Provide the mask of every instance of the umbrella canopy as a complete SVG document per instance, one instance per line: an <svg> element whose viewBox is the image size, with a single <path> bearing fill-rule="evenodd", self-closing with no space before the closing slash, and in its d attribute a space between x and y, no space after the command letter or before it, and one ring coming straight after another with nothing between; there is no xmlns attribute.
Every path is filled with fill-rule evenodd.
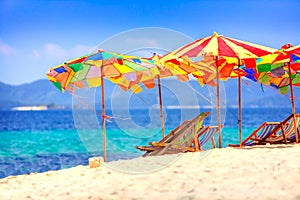
<svg viewBox="0 0 300 200"><path fill-rule="evenodd" d="M131 56L101 51L99 52L72 60L52 68L47 73L47 78L51 81L62 91L67 90L72 92L77 89L97 87L101 85L101 77L102 75L125 90L131 89L136 92L140 91L136 87L135 89L136 82L145 82L146 87L152 87L146 82L153 78L160 73L154 60L142 58L135 56Z"/></svg>
<svg viewBox="0 0 300 200"><path fill-rule="evenodd" d="M240 77L247 74L240 71L239 66L243 64L244 60L251 58L255 58L269 54L277 50L271 48L238 40L231 38L225 37L216 33L211 36L202 38L184 46L172 52L180 57L187 56L191 58L202 57L205 62L209 61L212 67L216 69L217 89L218 124L219 128L219 146L222 147L221 140L222 142L221 134L220 111L219 86L219 79L222 78L235 77L239 77L239 122L240 142L241 144L241 102L240 81ZM203 79L203 77L195 77L198 78Z"/></svg>
<svg viewBox="0 0 300 200"><path fill-rule="evenodd" d="M218 56L226 58L232 58L236 58L235 61L237 65L239 60L245 59L249 58L258 57L269 54L272 52L276 51L276 49L271 48L239 40L234 39L220 35L215 33L211 36L202 38L191 43L172 52L180 57L185 55L190 57L190 58L194 57L213 56ZM234 59L232 59L231 62L234 61Z"/></svg>
<svg viewBox="0 0 300 200"><path fill-rule="evenodd" d="M88 55L81 57L68 61L67 62L55 67L49 69L49 70L46 74L47 77L60 91L64 92L65 88L70 84L70 82L74 76L76 69L77 64L83 61ZM74 65L74 69L73 67Z"/></svg>
<svg viewBox="0 0 300 200"><path fill-rule="evenodd" d="M274 87L279 90L280 93L284 94L288 93L288 87L290 84L290 77L292 80L292 85L296 86L300 86L300 45L293 47L279 50L273 53L257 58L254 62L250 61L251 62L246 62L244 66L240 67L247 73L246 77L256 82L257 82ZM286 47L287 45L282 46Z"/></svg>
<svg viewBox="0 0 300 200"><path fill-rule="evenodd" d="M199 62L203 62L209 65L213 68L218 68L219 77L225 79L229 77L236 77L245 76L248 74L240 69L238 65L242 65L250 59L260 57L271 53L276 51L276 49L271 48L235 39L216 34L215 32L212 36L202 38L172 52L179 57L187 56L191 58L201 57L204 59ZM218 64L218 66L215 65Z"/></svg>

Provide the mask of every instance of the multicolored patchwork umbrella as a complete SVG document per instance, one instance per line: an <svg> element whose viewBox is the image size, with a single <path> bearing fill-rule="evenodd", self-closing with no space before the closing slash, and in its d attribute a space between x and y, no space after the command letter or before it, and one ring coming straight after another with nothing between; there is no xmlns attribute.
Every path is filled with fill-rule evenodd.
<svg viewBox="0 0 300 200"><path fill-rule="evenodd" d="M245 63L245 66L242 66L243 70L247 73L246 77L254 81L267 85L274 87L279 90L280 93L287 94L288 92L288 88L290 87L291 100L292 108L292 113L296 115L294 100L293 86L297 86L300 87L300 45L293 47L292 48L290 44L286 44L279 50L271 54L257 58L254 62L250 61ZM298 134L296 134L296 140L298 143Z"/></svg>
<svg viewBox="0 0 300 200"><path fill-rule="evenodd" d="M255 58L269 54L276 51L275 49L230 38L215 33L211 36L202 38L184 46L172 52L180 57L187 56L193 58L202 57L205 62L208 60L212 67L216 69L217 102L218 116L219 138L219 145L221 148L222 144L221 127L220 116L219 79L222 78L234 77L238 77L239 99L239 126L240 144L242 144L241 139L242 141L241 106L240 76L245 75L239 68L243 63L245 59Z"/></svg>
<svg viewBox="0 0 300 200"><path fill-rule="evenodd" d="M245 62L245 65L240 67L247 73L246 77L254 81L264 84L272 86L279 90L279 92L284 94L288 93L289 79L292 78L292 85L299 86L300 82L299 74L300 70L300 54L297 55L297 51L300 49L298 44L298 46L279 50L273 53L258 58L254 61L249 62ZM290 67L291 72L288 71ZM282 46L286 47L287 45Z"/></svg>
<svg viewBox="0 0 300 200"><path fill-rule="evenodd" d="M273 53L256 59L256 63L251 65L245 66L248 70L251 69L251 73L249 73L248 77L253 80L259 82L263 84L269 85L279 89L279 92L284 94L288 93L288 86L292 85L296 86L300 86L300 56L299 51L300 47L298 46L279 50L279 51ZM291 78L291 84L289 83ZM286 47L287 45L282 46Z"/></svg>
<svg viewBox="0 0 300 200"><path fill-rule="evenodd" d="M293 86L297 86L300 87L300 45L293 47L289 44L285 44L287 45L282 46L282 49L275 53L281 55L274 58L274 55L270 63L271 67L266 67L266 69L260 74L267 78L262 82L259 76L258 80L259 82L270 85L279 89L280 93L288 93L288 87L290 87L291 100L292 108L292 113L295 117L296 113L294 98ZM295 128L296 138L296 143L298 143L298 139L300 136L296 125L294 123ZM262 59L257 61L257 71L261 70L260 65L261 61L265 58L260 58ZM294 122L295 123L295 119Z"/></svg>
<svg viewBox="0 0 300 200"><path fill-rule="evenodd" d="M291 97L292 109L292 111L295 118L296 113L294 101L293 85L300 86L300 45L297 45L297 46L289 48L284 49L284 50L290 57L290 62L288 62L289 81ZM296 143L298 143L299 142L300 134L298 129L296 125L296 120L293 120L295 129L295 135Z"/></svg>
<svg viewBox="0 0 300 200"><path fill-rule="evenodd" d="M97 52L97 53L72 60L51 69L47 73L48 78L63 91L67 90L72 92L77 89L88 87L90 88L101 86L101 75L103 71L103 76L115 83L123 89L126 90L131 89L135 92L139 91L134 83L138 81L143 82L154 78L154 77L160 73L154 60L132 56L124 55L102 51ZM142 81L140 77L143 77Z"/></svg>
<svg viewBox="0 0 300 200"><path fill-rule="evenodd" d="M159 73L157 66L154 61L150 59L146 59L134 56L123 55L119 54L102 51L98 51L98 52L72 60L51 69L47 72L48 79L54 83L54 85L62 91L66 90L72 93L77 89L89 87L89 88L101 86L102 98L102 122L104 141L104 160L106 160L106 128L105 119L107 116L105 115L104 94L104 84L103 79L105 77L125 90L131 89L135 92L139 91L138 83L140 82L144 83L148 87L152 87L152 85L147 83L156 77Z"/></svg>
<svg viewBox="0 0 300 200"><path fill-rule="evenodd" d="M279 92L284 94L288 93L289 78L292 74L293 84L298 85L298 75L297 71L299 71L299 63L291 61L290 55L284 53L282 50L277 52L258 58L254 64L247 64L240 67L247 73L246 77L256 82L256 81L260 83L272 86L279 90ZM288 65L285 63L290 63L291 73L289 71Z"/></svg>

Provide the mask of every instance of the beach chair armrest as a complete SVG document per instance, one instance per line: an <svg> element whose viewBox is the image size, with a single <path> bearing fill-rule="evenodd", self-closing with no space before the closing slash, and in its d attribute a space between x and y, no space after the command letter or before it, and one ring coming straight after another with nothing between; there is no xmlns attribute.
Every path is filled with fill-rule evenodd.
<svg viewBox="0 0 300 200"><path fill-rule="evenodd" d="M240 147L240 145L238 144L228 144L228 147Z"/></svg>
<svg viewBox="0 0 300 200"><path fill-rule="evenodd" d="M153 151L157 149L159 147L149 146L136 146L136 149L143 151Z"/></svg>
<svg viewBox="0 0 300 200"><path fill-rule="evenodd" d="M156 142L150 142L149 144L155 147L164 147L168 145L168 143Z"/></svg>
<svg viewBox="0 0 300 200"><path fill-rule="evenodd" d="M260 142L264 140L260 138L251 138L252 141L256 141Z"/></svg>

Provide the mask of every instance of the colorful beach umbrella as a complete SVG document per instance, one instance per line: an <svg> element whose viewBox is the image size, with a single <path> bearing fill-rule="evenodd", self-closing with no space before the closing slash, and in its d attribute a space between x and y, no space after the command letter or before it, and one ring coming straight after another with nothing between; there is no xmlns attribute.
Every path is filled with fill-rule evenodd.
<svg viewBox="0 0 300 200"><path fill-rule="evenodd" d="M105 119L108 117L105 115L104 92L104 77L105 77L125 90L131 89L135 92L139 91L138 83L144 83L148 87L152 87L152 85L147 83L156 76L159 72L155 61L138 57L107 52L100 50L98 52L74 59L55 67L51 68L47 73L48 79L53 82L55 86L59 88L62 92L66 90L72 93L78 89L89 87L89 88L101 86L102 100L102 123L104 146L104 160L106 160L106 126Z"/></svg>
<svg viewBox="0 0 300 200"><path fill-rule="evenodd" d="M295 117L296 113L294 101L293 85L299 86L300 88L300 45L297 45L297 46L289 48L284 49L284 50L290 57L290 62L288 62L289 77L290 83L291 100L292 106L292 111L294 116L294 120L293 121L295 129L295 133L296 137L295 138L297 144L299 141L300 135L297 125L296 127L296 122ZM292 62L292 67L291 65Z"/></svg>
<svg viewBox="0 0 300 200"><path fill-rule="evenodd" d="M216 33L211 36L202 38L184 46L172 52L180 57L187 56L193 58L201 57L205 60L210 62L211 66L216 69L217 103L218 116L219 138L219 147L222 147L222 136L221 132L220 111L220 101L219 78L238 77L238 89L239 111L238 118L239 128L240 144L242 144L242 137L241 102L240 77L247 74L241 73L241 69L238 69L243 63L245 59L254 58L269 54L277 50L275 49L231 38L225 37Z"/></svg>
<svg viewBox="0 0 300 200"><path fill-rule="evenodd" d="M92 80L94 84L88 84L89 86L96 87L101 85L102 107L102 124L104 152L104 161L106 161L106 118L104 98L104 77L113 80L113 82L118 84L122 89L130 87L130 82L137 80L137 73L143 71L149 72L155 65L150 65L150 62L143 66L140 65L142 62L140 58L123 55L118 55L114 53L110 53L102 51L99 52L93 55L86 58L83 62L83 64L90 66L89 72L92 72L86 74L86 80ZM136 92L136 89L133 90ZM122 79L122 81L119 80Z"/></svg>
<svg viewBox="0 0 300 200"><path fill-rule="evenodd" d="M293 86L297 86L300 87L300 46L291 47L290 43L285 45L281 47L283 48L271 54L266 55L256 59L256 63L252 64L246 63L245 71L248 71L248 75L247 77L262 84L268 85L274 87L279 90L280 93L287 94L288 92L288 86L290 89L290 96L292 108L292 114L296 114L294 99ZM298 133L296 135L296 142L298 143ZM298 132L298 130L295 123L295 132Z"/></svg>

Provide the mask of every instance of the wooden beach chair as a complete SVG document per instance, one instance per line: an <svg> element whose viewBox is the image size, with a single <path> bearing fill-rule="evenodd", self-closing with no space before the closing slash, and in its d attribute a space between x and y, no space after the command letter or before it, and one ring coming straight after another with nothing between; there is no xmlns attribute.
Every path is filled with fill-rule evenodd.
<svg viewBox="0 0 300 200"><path fill-rule="evenodd" d="M270 135L265 137L261 139L256 139L254 140L258 142L258 144L267 144L265 143L274 144L279 144L283 143L285 144L290 143L295 141L296 135L297 133L298 135L298 140L299 138L299 134L300 118L300 114L292 114L278 125L275 128L271 133ZM296 128L295 126L296 124Z"/></svg>
<svg viewBox="0 0 300 200"><path fill-rule="evenodd" d="M270 135L273 130L281 123L279 122L265 122L256 129L242 142L242 146L252 146L256 144L258 142L255 140L265 138ZM240 147L240 144L230 144L227 146L232 147Z"/></svg>
<svg viewBox="0 0 300 200"><path fill-rule="evenodd" d="M211 140L213 148L216 148L216 144L214 139L214 135L219 131L218 126L205 126L207 127L203 127L198 133L196 142L198 142L198 145L193 144L195 147L196 151L200 151L202 146L203 146L210 140ZM200 149L196 149L197 145L199 148ZM221 128L223 128L223 125L221 125Z"/></svg>
<svg viewBox="0 0 300 200"><path fill-rule="evenodd" d="M202 150L201 147L205 145L209 140L211 140L213 148L216 148L216 144L214 139L214 135L218 132L218 126L201 126L199 130L198 128L197 134L197 138L188 149L189 152L201 151ZM151 152L158 149L163 147L167 145L166 144L165 142L164 145L162 141L158 142L149 142L150 146L137 146L136 148L143 151L148 151L143 155L146 156ZM198 144L197 146L195 143L196 141ZM223 124L221 127L223 128Z"/></svg>
<svg viewBox="0 0 300 200"><path fill-rule="evenodd" d="M293 114L281 122L265 122L255 130L242 142L242 146L250 146L269 143L273 144L274 143L284 143L291 142L294 140L295 136L295 130L294 121L295 119L298 135L299 133L300 115L295 113L295 117ZM229 144L230 147L240 147L240 144Z"/></svg>
<svg viewBox="0 0 300 200"><path fill-rule="evenodd" d="M147 152L142 156L148 156L168 154L183 152L192 151L196 151L194 147L192 147L193 142L197 139L196 137L198 132L202 129L202 125L203 121L210 113L208 112L206 113L202 113L193 119L189 121L185 121L167 135L164 138L158 142L149 142L150 146L136 146L137 149ZM198 143L195 144L198 145Z"/></svg>
<svg viewBox="0 0 300 200"><path fill-rule="evenodd" d="M163 147L163 144L169 143L174 137L180 129L181 129L191 121L189 120L187 120L185 121L173 130L167 135L158 142L149 142L149 145L151 146L136 146L137 149L142 151L146 151L146 153L142 156L148 156L146 155L153 151Z"/></svg>

